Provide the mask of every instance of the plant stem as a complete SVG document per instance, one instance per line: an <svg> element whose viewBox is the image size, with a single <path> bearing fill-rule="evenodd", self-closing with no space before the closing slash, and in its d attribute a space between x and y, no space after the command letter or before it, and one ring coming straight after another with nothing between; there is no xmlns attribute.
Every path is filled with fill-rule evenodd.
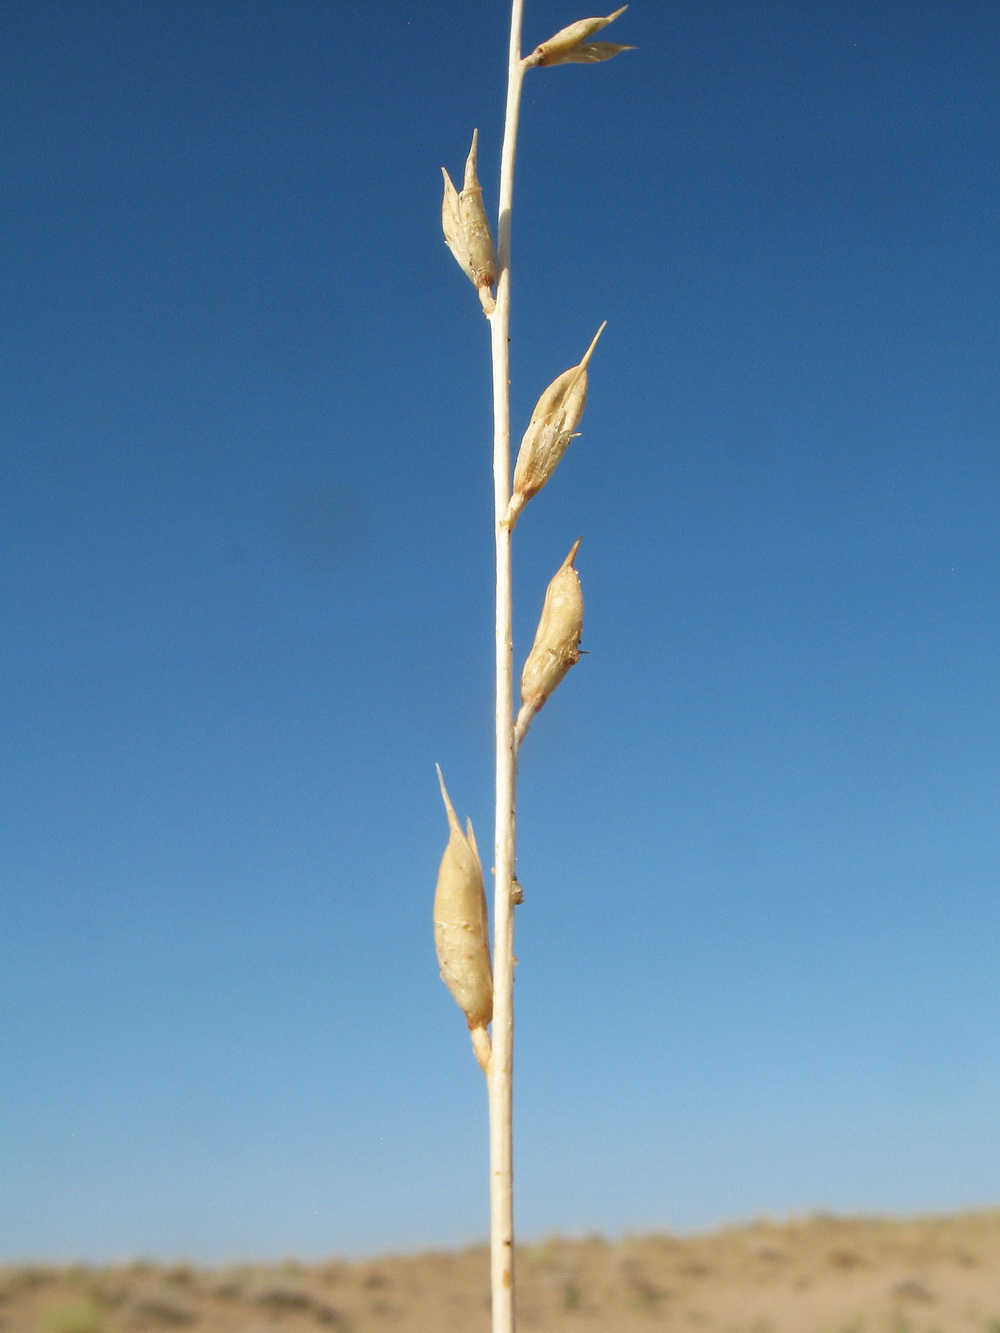
<svg viewBox="0 0 1000 1333"><path fill-rule="evenodd" d="M514 1333L512 1105L513 1039L513 948L516 817L516 756L513 738L513 681L511 531L502 522L510 502L509 342L511 213L517 128L523 72L520 45L523 0L512 0L507 96L501 164L497 242L496 309L490 317L494 418L494 473L496 565L496 794L495 821L494 996L489 1077L492 1333Z"/></svg>

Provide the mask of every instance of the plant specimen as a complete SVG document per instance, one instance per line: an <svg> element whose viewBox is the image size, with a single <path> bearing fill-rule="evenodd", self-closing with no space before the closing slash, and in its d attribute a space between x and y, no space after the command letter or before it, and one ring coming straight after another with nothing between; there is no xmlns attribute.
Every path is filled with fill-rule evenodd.
<svg viewBox="0 0 1000 1333"><path fill-rule="evenodd" d="M512 0L506 108L500 170L497 242L495 251L477 173L478 133L474 130L460 192L444 170L443 229L446 243L477 291L490 326L493 393L493 457L496 560L496 757L493 946L491 963L484 878L471 822L463 833L439 772L450 835L440 868L434 905L434 933L441 975L465 1015L475 1053L488 1081L490 1137L491 1275L493 1333L512 1333L514 1322L512 1159L513 949L514 908L522 896L516 877L516 783L518 754L531 722L578 658L583 619L582 587L574 563L580 543L576 542L548 585L538 628L520 680L521 708L514 717L511 554L513 530L525 506L552 477L578 426L586 403L588 366L603 324L580 362L561 374L540 396L524 434L511 481L509 399L510 254L513 177L522 83L528 70L560 64L602 62L631 47L590 39L625 11L574 22L524 56L520 54L523 0Z"/></svg>

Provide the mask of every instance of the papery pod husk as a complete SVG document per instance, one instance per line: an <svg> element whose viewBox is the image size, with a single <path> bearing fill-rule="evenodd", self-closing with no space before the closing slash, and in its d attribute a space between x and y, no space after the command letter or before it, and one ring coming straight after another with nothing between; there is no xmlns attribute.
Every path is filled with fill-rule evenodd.
<svg viewBox="0 0 1000 1333"><path fill-rule="evenodd" d="M493 985L489 949L488 916L482 868L471 824L467 823L467 833L463 833L438 768L438 774L450 831L449 840L440 864L434 902L434 926L435 944L441 977L464 1014L470 1029L484 1029L492 1019Z"/></svg>
<svg viewBox="0 0 1000 1333"><path fill-rule="evenodd" d="M581 363L562 373L544 392L535 407L520 446L513 477L513 492L505 522L512 528L521 510L530 498L539 492L551 477L574 435L584 410L587 393L587 366L607 321L600 326Z"/></svg>
<svg viewBox="0 0 1000 1333"><path fill-rule="evenodd" d="M611 23L625 11L627 4L605 17L597 17L580 20L559 31L546 41L540 44L526 61L529 65L545 66L583 60L606 59L622 50L634 48L616 47L608 50L607 54L594 57L582 56L578 53L588 38ZM598 43L591 46L612 48L612 43Z"/></svg>
<svg viewBox="0 0 1000 1333"><path fill-rule="evenodd" d="M466 165L463 189L459 197L459 203L462 223L469 255L469 261L477 288L491 288L496 280L496 260L493 242L482 198L482 191L476 174L477 158L478 130L475 129Z"/></svg>
<svg viewBox="0 0 1000 1333"><path fill-rule="evenodd" d="M446 169L442 167L444 182L444 196L442 206L442 226L446 243L459 264L471 281L475 283L475 275L470 262L461 217L459 194L451 180Z"/></svg>
<svg viewBox="0 0 1000 1333"><path fill-rule="evenodd" d="M605 42L579 44L556 61L550 61L544 63L599 63L610 59L623 52L637 49L635 46Z"/></svg>
<svg viewBox="0 0 1000 1333"><path fill-rule="evenodd" d="M578 539L548 586L539 623L532 648L525 663L521 678L521 696L523 704L532 716L541 708L571 668L579 659L579 645L582 634L584 606L579 576L573 565L582 538Z"/></svg>
<svg viewBox="0 0 1000 1333"><path fill-rule="evenodd" d="M482 192L476 173L478 131L475 129L466 165L462 192L457 191L446 170L442 168L444 180L444 196L442 206L442 226L446 242L460 266L476 287L486 313L490 315L495 307L491 291L496 278L496 262L494 246L482 199Z"/></svg>

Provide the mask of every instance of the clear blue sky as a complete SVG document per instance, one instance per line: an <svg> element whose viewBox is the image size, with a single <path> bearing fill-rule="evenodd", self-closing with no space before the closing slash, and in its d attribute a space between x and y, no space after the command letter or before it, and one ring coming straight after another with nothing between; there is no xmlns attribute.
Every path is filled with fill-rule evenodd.
<svg viewBox="0 0 1000 1333"><path fill-rule="evenodd" d="M486 1234L485 1094L459 1014L436 974L429 909L446 830L433 764L488 845L491 815L491 522L487 324L439 235L441 164L457 177L475 125L486 201L495 206L507 25L504 0L326 3L319 0L5 0L0 17L2 444L2 907L0 929L0 1259L310 1255L463 1242ZM518 999L518 1220L521 1234L700 1226L772 1212L948 1209L1000 1200L998 384L1000 9L988 0L636 0L607 36L640 48L605 65L534 71L526 85L515 199L512 405L518 437L540 390L577 359L604 318L581 436L517 528L517 661L529 646L545 583L580 532L588 653L533 727L522 759ZM527 0L525 49L585 13L566 0Z"/></svg>

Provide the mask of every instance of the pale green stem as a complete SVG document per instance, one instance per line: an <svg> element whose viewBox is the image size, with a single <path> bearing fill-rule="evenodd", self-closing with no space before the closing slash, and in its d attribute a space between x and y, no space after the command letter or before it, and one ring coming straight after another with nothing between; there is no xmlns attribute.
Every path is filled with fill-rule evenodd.
<svg viewBox="0 0 1000 1333"><path fill-rule="evenodd" d="M489 1074L492 1333L514 1333L514 1266L512 1124L514 917L514 890L516 854L516 755L513 738L513 684L511 530L502 523L510 502L509 340L511 211L517 128L523 72L520 49L523 0L512 0L507 97L501 164L497 242L497 307L490 317L494 413L494 471L496 559L496 791L495 824L494 995L491 1056Z"/></svg>

